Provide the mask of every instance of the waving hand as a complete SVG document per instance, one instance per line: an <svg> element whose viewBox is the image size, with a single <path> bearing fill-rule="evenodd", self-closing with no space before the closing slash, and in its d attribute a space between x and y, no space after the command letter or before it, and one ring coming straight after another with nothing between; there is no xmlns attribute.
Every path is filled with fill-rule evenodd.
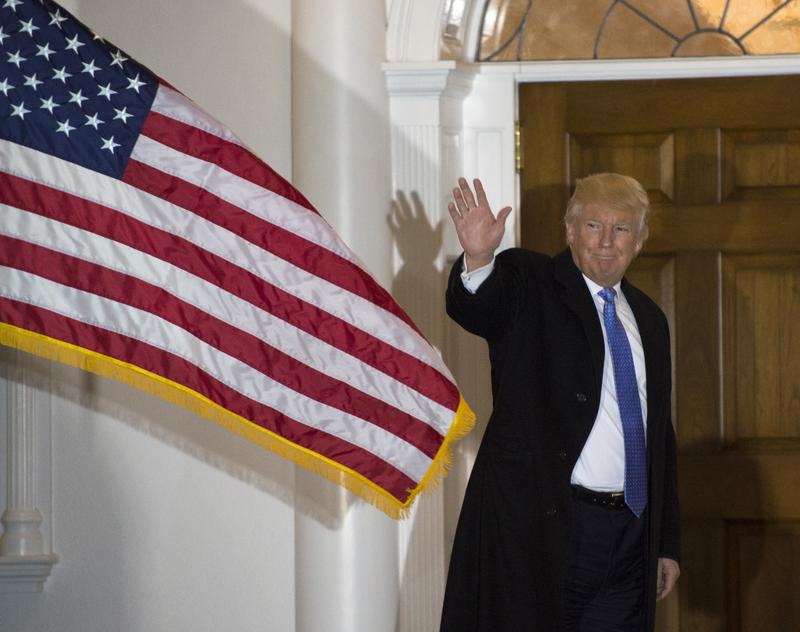
<svg viewBox="0 0 800 632"><path fill-rule="evenodd" d="M448 210L454 223L460 243L465 253L465 265L468 272L490 263L505 231L505 222L512 209L509 206L502 208L495 217L488 203L484 189L479 179L473 181L475 191L474 195L466 179L460 178L458 187L453 189L453 202L448 203Z"/></svg>

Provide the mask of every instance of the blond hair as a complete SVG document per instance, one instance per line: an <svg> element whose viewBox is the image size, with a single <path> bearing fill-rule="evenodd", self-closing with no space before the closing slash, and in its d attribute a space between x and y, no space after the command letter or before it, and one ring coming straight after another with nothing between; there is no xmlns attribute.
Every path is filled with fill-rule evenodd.
<svg viewBox="0 0 800 632"><path fill-rule="evenodd" d="M607 206L615 209L632 211L639 217L639 224L636 235L636 242L643 244L649 235L648 218L650 208L648 195L640 183L632 177L614 173L597 173L577 180L575 190L568 203L564 217L564 223L568 225L573 224L587 204L597 204Z"/></svg>

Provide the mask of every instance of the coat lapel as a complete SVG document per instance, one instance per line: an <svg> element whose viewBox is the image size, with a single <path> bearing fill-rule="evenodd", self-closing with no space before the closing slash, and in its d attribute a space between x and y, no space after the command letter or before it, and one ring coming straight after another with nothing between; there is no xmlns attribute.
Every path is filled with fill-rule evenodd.
<svg viewBox="0 0 800 632"><path fill-rule="evenodd" d="M602 386L603 371L605 348L600 322L595 304L581 273L575 264L570 250L568 248L554 258L555 278L560 283L562 292L561 297L565 304L577 315L581 322L590 347L594 367L596 392L599 397Z"/></svg>

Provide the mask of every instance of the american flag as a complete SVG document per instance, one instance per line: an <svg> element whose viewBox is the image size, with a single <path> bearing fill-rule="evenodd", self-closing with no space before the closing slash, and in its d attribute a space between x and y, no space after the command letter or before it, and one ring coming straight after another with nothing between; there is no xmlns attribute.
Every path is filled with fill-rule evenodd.
<svg viewBox="0 0 800 632"><path fill-rule="evenodd" d="M0 0L0 267L0 342L119 379L186 406L258 443L342 483L393 516L401 515L427 483L441 475L450 441L467 431L473 419L439 355L303 196L250 151L229 130L128 55L97 36L58 5L48 1Z"/></svg>

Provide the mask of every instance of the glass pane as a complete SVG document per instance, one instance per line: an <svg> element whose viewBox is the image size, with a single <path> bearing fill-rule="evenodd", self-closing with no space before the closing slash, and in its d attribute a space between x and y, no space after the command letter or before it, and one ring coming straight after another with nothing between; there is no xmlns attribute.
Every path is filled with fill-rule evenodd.
<svg viewBox="0 0 800 632"><path fill-rule="evenodd" d="M507 61L612 58L644 58L682 56L754 55L800 53L800 0L490 0L485 8L477 57L479 61Z"/></svg>

